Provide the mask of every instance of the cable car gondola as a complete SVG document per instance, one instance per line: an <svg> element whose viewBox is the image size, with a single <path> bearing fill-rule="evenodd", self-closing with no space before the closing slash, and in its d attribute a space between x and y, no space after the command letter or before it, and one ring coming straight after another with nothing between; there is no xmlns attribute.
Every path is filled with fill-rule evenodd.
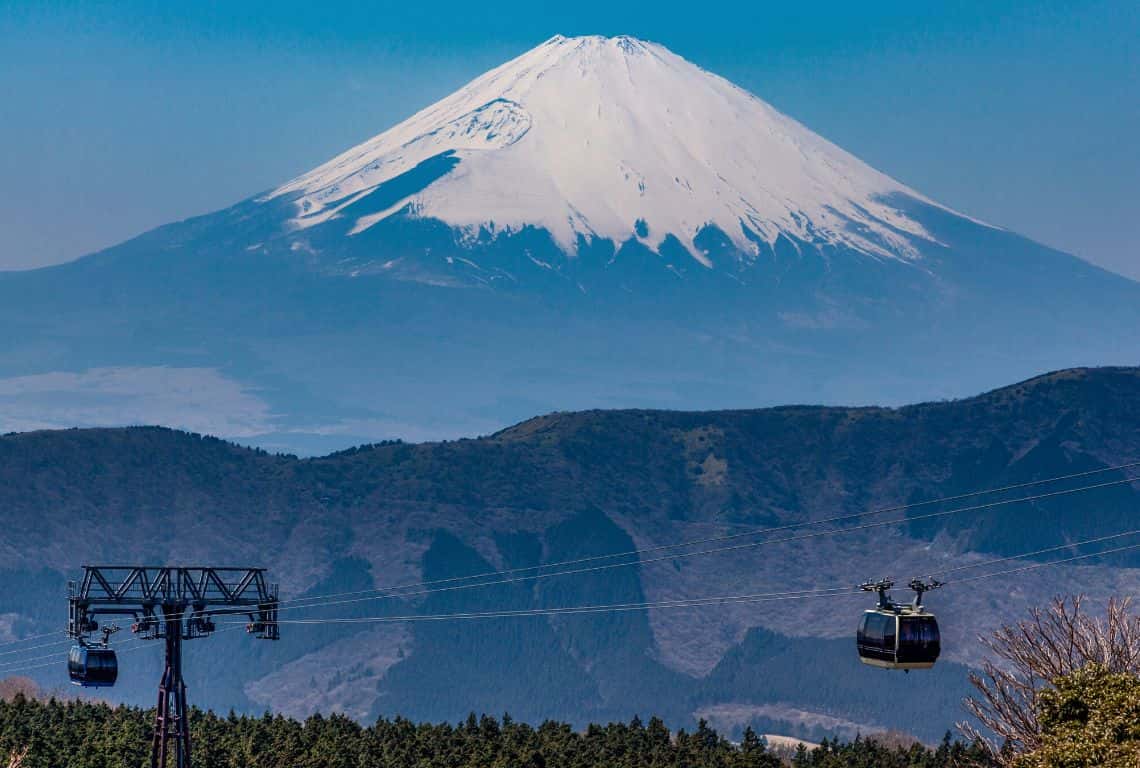
<svg viewBox="0 0 1140 768"><path fill-rule="evenodd" d="M106 647L93 647L80 644L72 647L68 657L68 672L72 684L84 687L112 687L117 680L118 666L115 651Z"/></svg>
<svg viewBox="0 0 1140 768"><path fill-rule="evenodd" d="M910 605L894 603L887 592L894 584L890 581L871 582L861 585L862 590L878 592L879 602L876 608L864 611L857 633L857 647L860 660L865 664L881 668L909 670L932 668L940 654L940 634L936 617L922 607L922 594L941 585L938 581L925 582L915 579L909 585L917 594Z"/></svg>

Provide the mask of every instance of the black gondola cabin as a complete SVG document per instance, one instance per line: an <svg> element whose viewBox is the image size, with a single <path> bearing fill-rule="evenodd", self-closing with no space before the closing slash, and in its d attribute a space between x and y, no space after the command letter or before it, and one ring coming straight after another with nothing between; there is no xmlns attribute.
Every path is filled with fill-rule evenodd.
<svg viewBox="0 0 1140 768"><path fill-rule="evenodd" d="M72 683L84 687L109 687L114 685L117 679L118 666L115 651L109 648L98 648L76 645L71 648L68 658L68 673Z"/></svg>
<svg viewBox="0 0 1140 768"><path fill-rule="evenodd" d="M888 669L927 669L933 667L940 653L940 633L935 616L920 609L916 610L908 606L900 606L896 609L873 609L864 612L857 634L857 643L860 660L865 664Z"/></svg>

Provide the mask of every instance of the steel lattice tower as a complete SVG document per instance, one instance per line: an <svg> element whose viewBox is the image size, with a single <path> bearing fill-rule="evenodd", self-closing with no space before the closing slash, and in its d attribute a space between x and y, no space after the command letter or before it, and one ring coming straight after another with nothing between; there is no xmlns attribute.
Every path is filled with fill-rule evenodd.
<svg viewBox="0 0 1140 768"><path fill-rule="evenodd" d="M192 768L186 688L182 672L182 641L206 637L215 632L214 615L248 615L247 631L261 639L279 639L277 587L266 582L264 569L169 566L84 566L84 578L77 584L72 582L69 597L69 635L82 643L99 628L95 616L128 616L133 618L131 630L145 639L162 639L165 643L165 666L159 686L151 753L151 768Z"/></svg>

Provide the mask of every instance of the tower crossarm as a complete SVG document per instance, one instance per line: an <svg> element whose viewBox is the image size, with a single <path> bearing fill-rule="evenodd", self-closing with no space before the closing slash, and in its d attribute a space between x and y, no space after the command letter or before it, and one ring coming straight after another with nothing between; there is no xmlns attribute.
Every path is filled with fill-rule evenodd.
<svg viewBox="0 0 1140 768"><path fill-rule="evenodd" d="M108 565L85 565L82 579L72 584L69 599L70 608L69 633L72 637L83 638L92 632L96 626L93 617L100 615L134 615L151 627L158 615L182 617L191 614L200 619L212 614L249 614L255 635L276 640L277 588L267 582L264 568L195 566ZM189 631L187 639L196 635L194 631Z"/></svg>
<svg viewBox="0 0 1140 768"><path fill-rule="evenodd" d="M265 569L255 568L189 566L90 566L84 566L84 576L72 596L93 605L131 603L207 603L215 605L255 605L269 600L272 596L265 578Z"/></svg>

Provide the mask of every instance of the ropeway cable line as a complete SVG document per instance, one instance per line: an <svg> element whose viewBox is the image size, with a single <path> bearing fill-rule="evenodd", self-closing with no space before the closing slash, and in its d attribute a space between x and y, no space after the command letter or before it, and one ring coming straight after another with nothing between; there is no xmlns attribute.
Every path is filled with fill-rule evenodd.
<svg viewBox="0 0 1140 768"><path fill-rule="evenodd" d="M1021 489L1116 471L1140 467L1140 461L1112 466L949 496L816 520L762 528L749 531L704 538L671 544L666 544L614 553L590 556L539 565L489 571L461 576L353 591L301 597L281 601L282 606L312 601L426 587L484 578L578 565L623 557L632 557L655 552L727 541L799 528L845 522L871 516ZM1112 482L1106 485L1117 485L1140 481L1140 477ZM1028 498L1008 500L1008 503L1037 500L1046 496L1036 496ZM1105 483L1069 491L1074 492L1106 487ZM923 518L912 517L905 520Z"/></svg>
<svg viewBox="0 0 1140 768"><path fill-rule="evenodd" d="M634 603L622 603L510 610L360 617L336 617L281 619L282 624L328 624L389 623L522 617L699 607L741 603L760 603L777 601L862 595L864 590L848 585L768 593L736 594ZM946 585L969 582L1060 565L1122 552L1140 549L1140 543L1137 543L1045 562L1033 563L1020 567L942 582ZM943 571L948 572L968 568L983 567L1051 552L1140 534L1140 529L985 561Z"/></svg>
<svg viewBox="0 0 1140 768"><path fill-rule="evenodd" d="M58 636L61 632L57 631L52 631L28 636L18 639L0 642L0 647L4 647L26 642L33 640L54 636Z"/></svg>
<svg viewBox="0 0 1140 768"><path fill-rule="evenodd" d="M568 575L573 575L746 549L772 544L787 543L962 513L1086 492L1102 488L1140 482L1140 478L1134 477L1010 499L1005 499L954 509L849 527L806 533L793 536L655 557L567 570L553 570L564 566L606 560L736 539L805 527L852 520L880 514L1030 487L1140 466L1140 461L1021 483L824 519L696 540L522 568L508 569L392 587L301 598L282 606L280 610L296 610L398 597L402 598ZM658 607L682 607L720 601L752 601L817 596L832 596L843 593L847 588L836 587L823 590L803 590L795 592L693 599L689 601L673 601ZM1100 537L1082 542L1064 544L1025 554L930 572L940 575L1140 533L1135 531ZM67 644L67 639L0 652L0 656L23 654L38 649ZM10 668L48 657L48 655L0 661L0 672L18 671ZM0 643L0 647L17 644L55 635L49 632ZM395 590L441 584L451 584L441 588L399 592ZM495 576L509 576L501 579L462 584L456 582ZM328 598L362 594L372 595L351 600L333 600ZM1049 564L1039 564L1011 571L1020 572ZM983 575L957 581L971 581L989 576ZM624 606L625 611L637 609L633 606ZM1125 547L1102 554L1133 548ZM572 612L581 612L581 608L568 609ZM1082 559L1095 554L1071 558ZM137 639L126 642L142 642Z"/></svg>
<svg viewBox="0 0 1140 768"><path fill-rule="evenodd" d="M158 644L139 638L133 638L116 645L116 653L129 653L150 648L157 648ZM58 666L59 661L41 663L15 670L6 670L1 674L8 675L38 669ZM215 634L237 630L243 627L236 625L232 625L216 630ZM51 655L58 660L58 653Z"/></svg>
<svg viewBox="0 0 1140 768"><path fill-rule="evenodd" d="M298 624L343 623L386 621L439 620L453 618L475 618L562 613L592 612L600 610L674 607L735 602L764 602L770 600L793 599L801 597L829 597L844 593L860 594L860 590L845 585L783 592L717 596L637 603L581 606L442 614L414 614L398 616L288 619L281 622ZM964 565L936 572L944 573L987 566L1105 541L1140 534L1139 529L999 558ZM946 584L982 579L1014 572L1037 569L1139 548L1140 543L1041 563L1036 563L1019 568L951 581L942 582Z"/></svg>
<svg viewBox="0 0 1140 768"><path fill-rule="evenodd" d="M1010 499L1003 499L971 506L843 528L839 528L689 552L680 552L648 559L640 559L565 570L553 570L563 566L617 558L745 537L862 518L878 514L1067 480L1140 466L1140 461L1125 464L984 490L813 521L807 521L742 533L595 556L522 568L504 570L398 586L303 598L309 602L282 601L280 611L289 611L457 591L563 576L576 575L754 548L775 544L788 543L935 518L968 512L1068 495L1140 481L1134 477ZM0 655L20 654L38 648L65 645L71 641L64 638L58 641L5 652ZM497 575L507 578L461 584L455 582ZM394 591L405 588L441 584L448 586L400 592ZM330 599L346 595L370 595L348 599ZM23 640L50 636L56 633L43 633ZM516 575L539 569L549 569L544 572ZM0 661L0 670L8 665ZM931 575L946 572L934 571Z"/></svg>
<svg viewBox="0 0 1140 768"><path fill-rule="evenodd" d="M804 533L792 536L687 552L676 553L649 558L556 571L544 572L465 584L458 584L407 592L385 592L364 597L316 601L303 605L285 604L280 607L281 612L314 608L451 592L572 575L579 575L629 567L757 548L762 546L803 541L817 538L885 527L1003 506L1060 497L1108 487L1140 482L1140 477L1131 477L1088 486L1055 491L1012 499L1006 499L970 506L896 519L866 523L856 526Z"/></svg>
<svg viewBox="0 0 1140 768"><path fill-rule="evenodd" d="M846 585L776 592L723 595L632 603L598 604L544 608L434 614L415 614L391 616L279 619L281 623L302 625L425 622L542 616L574 615L693 608L737 604L748 604L861 595L863 590ZM1067 549L1071 549L1140 534L1138 529L1063 544L1019 554L1001 557L931 572L941 574L985 567ZM1132 550L1140 549L1138 543L1040 563L1033 563L1015 568L942 582L941 585L965 583L1060 565ZM7 675L53 666L58 662L28 663L54 657L58 654L47 654L1 665L8 668L0 670ZM140 650L151 645L142 639L127 640L128 648L119 647L123 653ZM231 625L217 631L230 631L242 628L240 623L222 622Z"/></svg>

